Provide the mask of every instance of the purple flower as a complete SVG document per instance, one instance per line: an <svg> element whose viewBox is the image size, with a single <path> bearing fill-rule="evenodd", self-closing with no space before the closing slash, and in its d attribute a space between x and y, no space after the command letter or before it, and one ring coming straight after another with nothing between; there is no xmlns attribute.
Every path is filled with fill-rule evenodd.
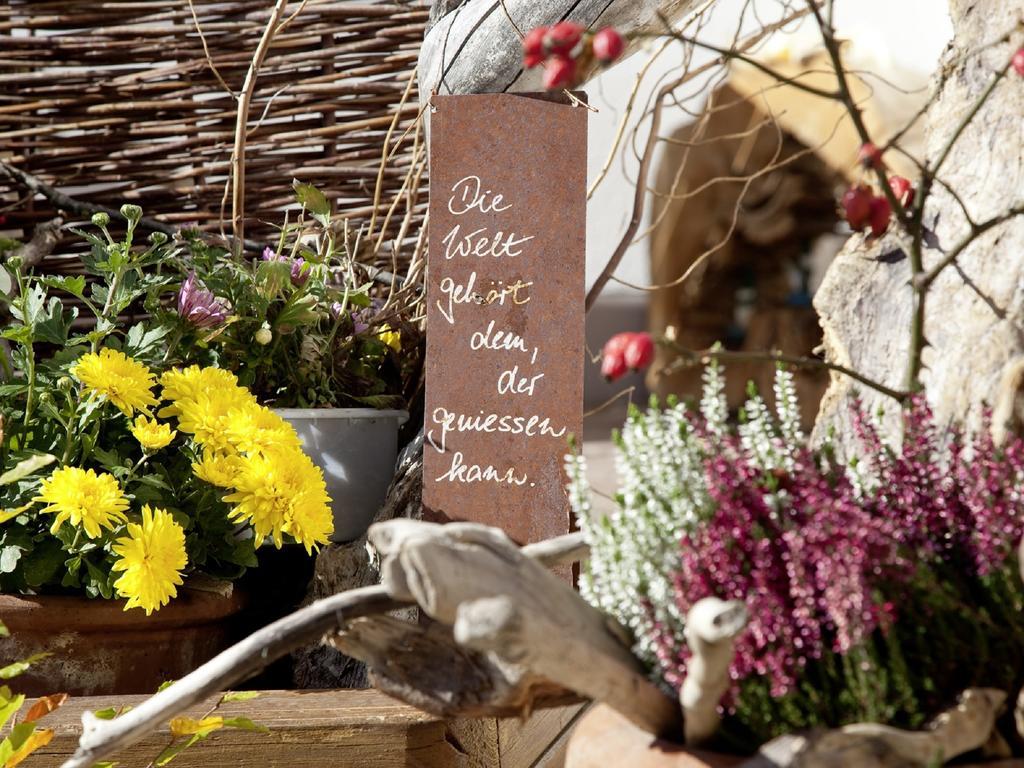
<svg viewBox="0 0 1024 768"><path fill-rule="evenodd" d="M280 256L269 246L264 248L261 259L265 261L277 261L290 263L290 280L294 287L301 287L306 283L309 277L309 270L305 268L305 262L303 258L299 257L293 259L285 256Z"/></svg>
<svg viewBox="0 0 1024 768"><path fill-rule="evenodd" d="M228 311L227 306L210 291L202 287L198 282L194 271L191 271L181 286L178 297L178 315L197 328L211 328L226 322Z"/></svg>

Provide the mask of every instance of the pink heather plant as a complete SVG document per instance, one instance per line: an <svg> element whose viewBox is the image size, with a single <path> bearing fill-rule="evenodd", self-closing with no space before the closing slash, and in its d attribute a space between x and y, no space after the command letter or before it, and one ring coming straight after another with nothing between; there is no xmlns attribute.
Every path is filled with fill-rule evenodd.
<svg viewBox="0 0 1024 768"><path fill-rule="evenodd" d="M750 625L738 640L731 674L735 683L724 704L735 711L749 738L758 740L789 729L877 718L914 726L965 687L988 679L1008 688L1021 681L1024 651L1023 595L1012 554L1024 531L1024 442L1017 436L996 447L986 423L975 436L937 427L923 397L913 398L903 413L903 436L896 448L887 447L860 406L855 406L855 427L861 450L858 460L847 468L836 464L828 448L811 449L800 432L791 376L779 371L775 414L755 394L744 408L746 419L736 427L725 420L721 374L711 367L699 413L681 406L632 412L618 440L621 487L617 509L606 521L591 520L582 459L569 457L570 495L593 554L580 586L585 596L634 631L637 652L666 683L678 688L686 674L687 652L682 630L688 608L707 595L746 601Z"/></svg>

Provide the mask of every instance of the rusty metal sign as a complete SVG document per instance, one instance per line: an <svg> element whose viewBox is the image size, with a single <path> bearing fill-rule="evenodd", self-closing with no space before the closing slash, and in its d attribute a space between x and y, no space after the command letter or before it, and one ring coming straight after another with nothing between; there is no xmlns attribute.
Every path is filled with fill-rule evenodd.
<svg viewBox="0 0 1024 768"><path fill-rule="evenodd" d="M428 519L466 520L499 526L522 544L564 533L571 529L563 466L569 436L582 434L587 111L560 98L531 94L435 96L430 121L430 190L424 483L423 502Z"/></svg>

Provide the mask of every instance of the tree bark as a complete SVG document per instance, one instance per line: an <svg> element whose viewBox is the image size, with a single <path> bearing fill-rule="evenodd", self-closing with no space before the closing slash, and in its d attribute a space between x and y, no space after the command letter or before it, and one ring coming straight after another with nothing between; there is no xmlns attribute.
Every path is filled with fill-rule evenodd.
<svg viewBox="0 0 1024 768"><path fill-rule="evenodd" d="M937 279L926 298L923 384L939 425L956 419L976 428L985 405L1002 406L1001 422L1019 425L1024 398L1019 396L1024 377L1018 375L1024 355L1024 217L1017 217L981 236ZM909 351L912 304L908 259L892 255L897 244L891 234L871 244L863 235L854 235L831 266L814 301L822 322L827 359L846 365L897 389L903 387ZM940 68L926 130L926 159L934 162L986 85L1024 40L1019 24L1019 3L1002 0L950 0L954 37ZM1024 169L1019 116L1024 110L1024 91L1013 71L1000 83L954 145L939 174L967 204L974 222L982 222L1024 202ZM818 411L818 437L833 427L842 451L854 450L849 408L854 397L860 397L869 413L884 408L884 429L891 437L899 433L898 408L894 402L835 374ZM966 234L970 226L955 199L938 184L925 211L925 223L935 235L924 256L924 269L932 268L949 248ZM1009 33L1008 41L990 44Z"/></svg>
<svg viewBox="0 0 1024 768"><path fill-rule="evenodd" d="M609 26L617 28L629 41L626 55L643 43L643 37L638 33L664 30L664 25L658 15L675 19L697 4L697 0L582 0L572 3L564 0L469 0L440 18L427 33L420 55L418 68L420 99L425 102L433 92L444 94L468 94L541 90L541 68L523 70L520 35L535 27L569 19L594 30Z"/></svg>

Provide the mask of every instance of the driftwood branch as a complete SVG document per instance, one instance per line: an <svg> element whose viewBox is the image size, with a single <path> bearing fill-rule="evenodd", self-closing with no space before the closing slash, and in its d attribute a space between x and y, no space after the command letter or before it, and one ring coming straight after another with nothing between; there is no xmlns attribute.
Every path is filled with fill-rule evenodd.
<svg viewBox="0 0 1024 768"><path fill-rule="evenodd" d="M738 601L725 601L709 596L697 602L687 614L685 634L692 656L687 666L687 675L680 689L680 701L684 715L684 736L686 745L699 745L713 736L720 722L719 703L731 684L729 670L734 654L734 640L747 625L748 615L745 605Z"/></svg>
<svg viewBox="0 0 1024 768"><path fill-rule="evenodd" d="M907 731L875 723L859 723L832 730L782 736L762 746L757 755L742 764L739 768L837 768L841 766L859 766L863 768L922 768L939 765L989 743L1006 696L1001 690L975 687L964 692L957 706L941 714L930 727L920 731Z"/></svg>
<svg viewBox="0 0 1024 768"><path fill-rule="evenodd" d="M36 266L52 253L60 239L64 221L63 217L58 216L50 220L42 222L35 226L33 233L29 241L14 249L8 259L20 259L20 268L25 271Z"/></svg>
<svg viewBox="0 0 1024 768"><path fill-rule="evenodd" d="M375 585L341 593L315 602L259 630L122 716L110 721L98 721L88 716L84 717L84 730L76 753L63 764L63 768L87 768L139 739L188 707L253 675L277 659L307 644L319 641L326 634L335 632L356 618L387 613L410 605L410 601L393 599L383 586ZM565 552L578 550L579 534L571 534L546 543L545 556L561 563Z"/></svg>
<svg viewBox="0 0 1024 768"><path fill-rule="evenodd" d="M681 720L679 706L648 680L643 669L623 641L623 632L605 615L584 601L564 578L555 575L521 551L501 530L471 523L435 524L409 520L394 520L371 527L369 539L382 556L382 585L395 600L414 600L428 616L452 628L457 643L533 673L590 698L604 701L650 733L668 735L678 731Z"/></svg>
<svg viewBox="0 0 1024 768"><path fill-rule="evenodd" d="M33 193L41 195L60 210L83 216L90 216L96 213L105 213L113 220L119 220L123 218L118 210L106 206L85 202L69 196L31 174L0 160L0 172L21 187ZM147 217L141 217L137 226L145 230L161 232L170 236L177 234L177 228Z"/></svg>

